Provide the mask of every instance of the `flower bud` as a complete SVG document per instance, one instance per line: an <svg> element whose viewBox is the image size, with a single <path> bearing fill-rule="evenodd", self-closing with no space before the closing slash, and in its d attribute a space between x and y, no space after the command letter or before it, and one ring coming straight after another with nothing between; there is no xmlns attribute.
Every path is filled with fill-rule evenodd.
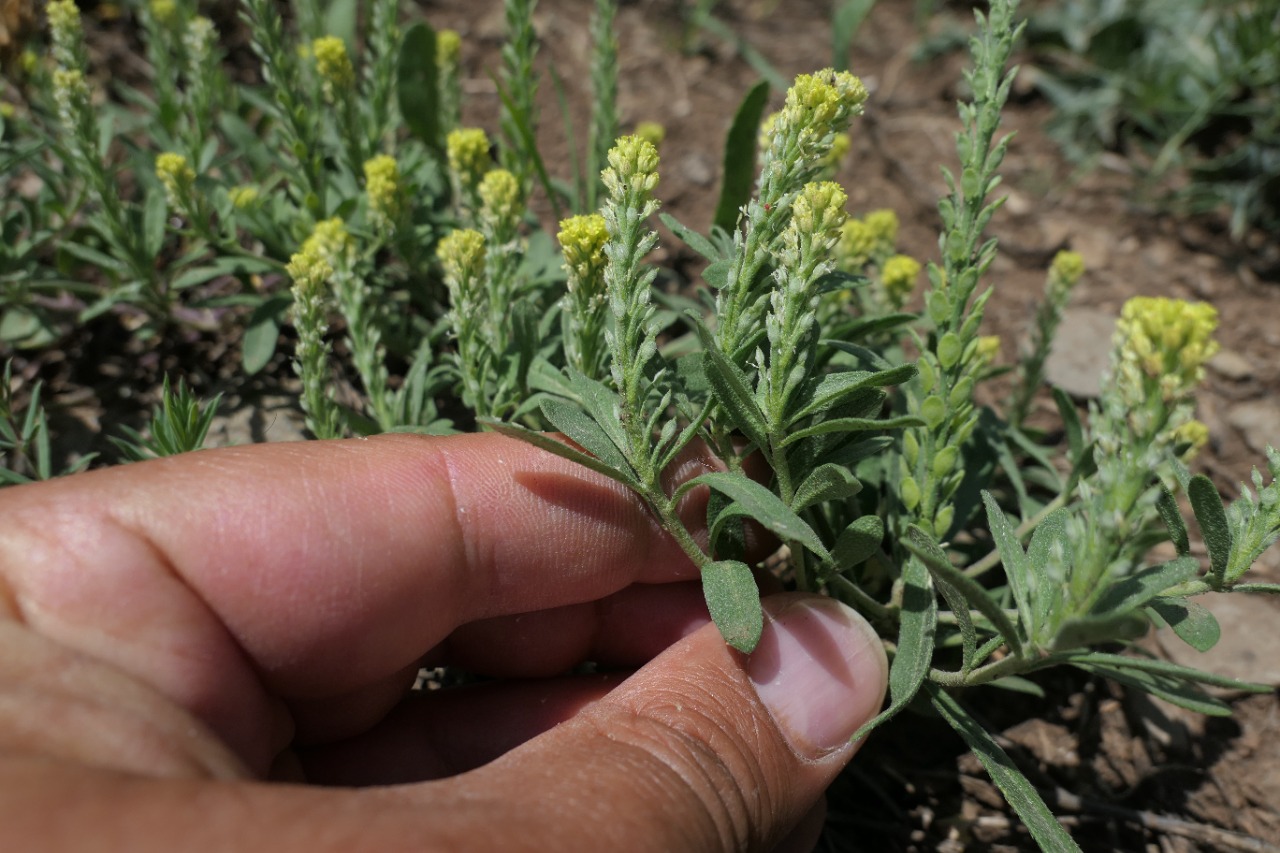
<svg viewBox="0 0 1280 853"><path fill-rule="evenodd" d="M401 214L402 198L401 177L396 159L389 155L382 154L367 160L363 165L367 198L371 217L377 227L391 227Z"/></svg>
<svg viewBox="0 0 1280 853"><path fill-rule="evenodd" d="M572 217L561 221L557 236L565 259L565 267L569 274L568 285L571 291L580 286L590 286L603 280L599 274L605 266L604 248L608 240L608 234L604 218L599 213Z"/></svg>
<svg viewBox="0 0 1280 853"><path fill-rule="evenodd" d="M335 99L337 93L351 89L355 82L355 72L344 41L337 36L326 36L313 40L311 47L311 52L314 58L317 72L324 86L326 98L331 101Z"/></svg>
<svg viewBox="0 0 1280 853"><path fill-rule="evenodd" d="M913 292L921 269L920 263L910 256L899 254L887 259L882 270L881 278L888 301L896 309L902 307Z"/></svg>
<svg viewBox="0 0 1280 853"><path fill-rule="evenodd" d="M609 167L602 171L602 181L612 195L621 195L628 190L646 197L657 186L659 158L656 146L637 135L619 137L608 154Z"/></svg>
<svg viewBox="0 0 1280 853"><path fill-rule="evenodd" d="M450 131L446 140L446 152L450 170L464 188L471 189L477 187L482 176L487 172L492 161L490 153L490 142L485 132L477 128L463 128Z"/></svg>
<svg viewBox="0 0 1280 853"><path fill-rule="evenodd" d="M155 173L165 189L169 203L175 207L181 207L191 190L197 175L184 155L172 152L166 152L158 155L155 162Z"/></svg>
<svg viewBox="0 0 1280 853"><path fill-rule="evenodd" d="M515 227L522 211L521 193L518 179L507 169L493 169L486 173L479 184L478 191L482 204L482 215L486 221L490 222L496 231L508 230Z"/></svg>

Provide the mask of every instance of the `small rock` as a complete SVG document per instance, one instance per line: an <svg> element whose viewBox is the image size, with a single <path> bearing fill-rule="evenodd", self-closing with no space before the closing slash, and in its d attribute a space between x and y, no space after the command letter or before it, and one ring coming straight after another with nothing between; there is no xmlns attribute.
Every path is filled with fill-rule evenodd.
<svg viewBox="0 0 1280 853"><path fill-rule="evenodd" d="M1268 446L1280 447L1280 406L1265 400L1252 400L1235 405L1229 411L1227 417L1228 422L1242 433L1246 443L1255 452L1263 454Z"/></svg>
<svg viewBox="0 0 1280 853"><path fill-rule="evenodd" d="M685 178L696 186L705 187L710 186L715 178L715 168L710 159L704 154L695 153L687 156L681 161L681 169Z"/></svg>
<svg viewBox="0 0 1280 853"><path fill-rule="evenodd" d="M1208 365L1214 372L1228 379L1235 381L1241 381L1251 378L1254 372L1253 364L1237 352L1223 349L1211 358Z"/></svg>
<svg viewBox="0 0 1280 853"><path fill-rule="evenodd" d="M1274 595L1237 593L1198 596L1195 601L1209 609L1222 627L1221 639L1212 649L1202 653L1183 642L1169 628L1162 628L1155 635L1161 647L1173 662L1219 675L1240 680L1280 686L1280 658L1273 651L1280 647L1280 601Z"/></svg>
<svg viewBox="0 0 1280 853"><path fill-rule="evenodd" d="M1117 319L1114 314L1087 308L1075 308L1066 310L1045 365L1045 373L1048 381L1077 399L1092 399L1100 396L1102 376L1110 366L1111 339Z"/></svg>
<svg viewBox="0 0 1280 853"><path fill-rule="evenodd" d="M300 409L296 398L281 396L270 396L242 403L227 414L215 417L210 427L206 443L208 447L232 446L268 442L306 440L305 417Z"/></svg>

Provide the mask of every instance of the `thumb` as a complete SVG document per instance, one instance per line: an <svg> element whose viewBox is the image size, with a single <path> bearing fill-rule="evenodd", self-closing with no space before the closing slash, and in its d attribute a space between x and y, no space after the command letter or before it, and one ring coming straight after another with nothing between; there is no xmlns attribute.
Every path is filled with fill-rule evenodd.
<svg viewBox="0 0 1280 853"><path fill-rule="evenodd" d="M831 599L792 594L765 599L766 623L759 647L748 657L729 648L711 624L684 638L598 702L571 719L484 768L454 780L484 798L502 797L514 823L506 826L516 847L530 849L586 849L683 851L769 849L803 818L857 749L850 736L879 710L885 693L887 664L879 638L858 614Z"/></svg>

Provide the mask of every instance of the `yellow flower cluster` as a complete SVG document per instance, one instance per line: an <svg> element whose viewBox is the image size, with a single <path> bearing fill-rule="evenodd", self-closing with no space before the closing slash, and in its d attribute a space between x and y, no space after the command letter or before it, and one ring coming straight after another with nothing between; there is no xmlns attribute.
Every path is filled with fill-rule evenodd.
<svg viewBox="0 0 1280 853"><path fill-rule="evenodd" d="M818 239L823 239L843 226L847 217L844 209L848 197L838 183L829 181L808 183L801 190L792 204L792 226L798 233L812 235Z"/></svg>
<svg viewBox="0 0 1280 853"><path fill-rule="evenodd" d="M1085 270L1084 258L1076 251L1062 250L1057 253L1051 263L1050 272L1054 277L1062 282L1068 288L1073 286L1080 280Z"/></svg>
<svg viewBox="0 0 1280 853"><path fill-rule="evenodd" d="M894 308L901 308L906 302L915 288L917 280L922 268L920 263L912 257L897 253L886 260L880 275L886 297Z"/></svg>
<svg viewBox="0 0 1280 853"><path fill-rule="evenodd" d="M1209 429L1204 423L1198 420L1192 419L1179 425L1173 432L1173 441L1175 445L1185 445L1186 449L1181 457L1184 462L1189 462L1209 441Z"/></svg>
<svg viewBox="0 0 1280 853"><path fill-rule="evenodd" d="M155 173L163 186L171 205L180 206L194 184L196 173L184 155L173 152L165 152L158 155L155 162Z"/></svg>
<svg viewBox="0 0 1280 853"><path fill-rule="evenodd" d="M482 205L482 215L497 227L514 227L522 211L521 189L518 180L513 173L505 169L493 169L486 173L479 184L478 191Z"/></svg>
<svg viewBox="0 0 1280 853"><path fill-rule="evenodd" d="M388 225L395 222L400 215L402 195L400 173L396 159L391 155L382 154L369 159L363 164L366 192L371 218L381 225Z"/></svg>
<svg viewBox="0 0 1280 853"><path fill-rule="evenodd" d="M80 108L87 105L90 95L89 88L80 69L56 68L52 75L52 89L60 119L66 128L74 127L77 121L76 115Z"/></svg>
<svg viewBox="0 0 1280 853"><path fill-rule="evenodd" d="M591 286L602 281L600 274L605 265L604 248L609 238L604 217L596 213L566 218L560 222L560 229L557 235L565 260L565 268L569 274L568 287L571 292L579 286Z"/></svg>
<svg viewBox="0 0 1280 853"><path fill-rule="evenodd" d="M346 261L349 254L354 248L354 243L342 220L336 217L317 223L312 233L304 242L300 250L291 257L286 269L300 291L313 292L322 287L334 274L335 268Z"/></svg>
<svg viewBox="0 0 1280 853"><path fill-rule="evenodd" d="M974 357L979 365L988 365L994 362L999 353L1001 346L1001 338L997 335L990 335L977 337Z"/></svg>
<svg viewBox="0 0 1280 853"><path fill-rule="evenodd" d="M654 189L658 182L659 155L653 143L637 135L619 137L608 154L609 167L602 171L602 180L611 194L620 195L628 189L645 196Z"/></svg>
<svg viewBox="0 0 1280 853"><path fill-rule="evenodd" d="M483 270L485 254L485 240L481 233L472 229L458 229L451 232L439 242L437 249L437 256L441 262L446 280L456 286L463 285L477 278Z"/></svg>
<svg viewBox="0 0 1280 853"><path fill-rule="evenodd" d="M812 74L800 74L787 93L785 104L779 119L794 128L807 128L821 134L844 115L862 105L869 94L860 79L848 72L838 72L828 68Z"/></svg>
<svg viewBox="0 0 1280 853"><path fill-rule="evenodd" d="M246 210L255 206L259 199L260 195L258 188L251 185L238 185L228 189L228 197L233 207L238 210Z"/></svg>
<svg viewBox="0 0 1280 853"><path fill-rule="evenodd" d="M201 65L209 56L217 34L214 24L209 18L197 15L190 20L183 38L183 43L189 55L189 60L192 65Z"/></svg>
<svg viewBox="0 0 1280 853"><path fill-rule="evenodd" d="M351 88L355 81L355 72L344 41L337 36L326 36L313 40L311 47L311 52L314 58L317 71L324 85L326 97L332 99L336 92Z"/></svg>
<svg viewBox="0 0 1280 853"><path fill-rule="evenodd" d="M890 209L879 209L869 212L864 220L869 230L872 239L876 242L877 246L887 249L892 247L896 242L899 229L899 220L895 212Z"/></svg>
<svg viewBox="0 0 1280 853"><path fill-rule="evenodd" d="M484 174L488 171L491 163L490 142L484 130L477 128L461 128L449 132L446 141L446 150L449 168L457 177L463 187L474 188Z"/></svg>
<svg viewBox="0 0 1280 853"><path fill-rule="evenodd" d="M1166 399L1183 396L1202 380L1205 362L1218 351L1218 345L1212 338L1217 326L1217 312L1212 305L1162 297L1134 297L1124 304L1116 333L1117 354L1121 364L1134 364L1145 374L1160 381L1162 392Z"/></svg>
<svg viewBox="0 0 1280 853"><path fill-rule="evenodd" d="M442 68L451 67L457 64L460 56L461 39L459 33L453 30L443 29L436 33L436 60L437 66Z"/></svg>
<svg viewBox="0 0 1280 853"><path fill-rule="evenodd" d="M175 0L150 0L148 6L151 16L159 23L166 26L172 24L176 19L178 12L178 8Z"/></svg>
<svg viewBox="0 0 1280 853"><path fill-rule="evenodd" d="M56 43L68 44L73 40L79 38L81 30L81 21L79 9L74 0L51 0L46 7L46 13L51 32Z"/></svg>
<svg viewBox="0 0 1280 853"><path fill-rule="evenodd" d="M666 133L665 127L660 123L651 121L642 121L637 124L634 131L635 135L650 142L655 148L661 144L665 139Z"/></svg>

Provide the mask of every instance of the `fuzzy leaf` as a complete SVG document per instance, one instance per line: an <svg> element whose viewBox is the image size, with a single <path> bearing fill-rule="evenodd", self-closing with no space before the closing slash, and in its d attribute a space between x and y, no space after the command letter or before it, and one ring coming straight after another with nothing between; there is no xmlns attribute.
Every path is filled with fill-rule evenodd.
<svg viewBox="0 0 1280 853"><path fill-rule="evenodd" d="M700 321L696 327L704 348L703 368L715 397L727 414L735 427L739 429L759 448L769 449L767 422L742 372L719 351L705 326Z"/></svg>
<svg viewBox="0 0 1280 853"><path fill-rule="evenodd" d="M637 481L629 464L602 427L587 413L569 403L552 398L542 400L540 409L550 424L612 469L623 472L633 480Z"/></svg>
<svg viewBox="0 0 1280 853"><path fill-rule="evenodd" d="M868 515L860 517L852 522L839 534L831 551L833 569L838 572L845 572L869 558L879 550L883 541L885 530L883 520L877 516Z"/></svg>
<svg viewBox="0 0 1280 853"><path fill-rule="evenodd" d="M1035 571L1019 540L1016 529L989 493L985 490L981 493L987 511L989 527L1013 595L1014 601L1029 636L1035 636L1039 624L1037 618L1038 608L1033 607L1033 590L1037 587Z"/></svg>
<svg viewBox="0 0 1280 853"><path fill-rule="evenodd" d="M1204 606L1184 598L1165 598L1157 597L1148 604L1149 608L1168 624L1175 634L1198 651L1205 652L1211 649L1220 639L1221 629L1216 617Z"/></svg>
<svg viewBox="0 0 1280 853"><path fill-rule="evenodd" d="M702 278L709 287L718 290L724 288L728 282L728 278L733 266L732 260L721 260L709 264L703 271Z"/></svg>
<svg viewBox="0 0 1280 853"><path fill-rule="evenodd" d="M1057 595L1048 570L1055 546L1066 547L1066 522L1069 514L1067 508L1061 508L1049 514L1037 525L1027 550L1028 561L1036 587L1030 592L1036 618L1036 626L1044 625L1057 602Z"/></svg>
<svg viewBox="0 0 1280 853"><path fill-rule="evenodd" d="M721 191L713 223L727 232L734 232L742 208L748 203L755 183L757 143L761 119L770 93L768 81L760 81L748 92L739 106L726 138L723 160L723 175Z"/></svg>
<svg viewBox="0 0 1280 853"><path fill-rule="evenodd" d="M292 296L287 293L270 297L255 308L246 322L241 344L242 354L242 367L247 375L255 374L264 368L276 352L279 335L280 320L292 302Z"/></svg>
<svg viewBox="0 0 1280 853"><path fill-rule="evenodd" d="M1262 583L1246 583L1235 585L1231 588L1233 592L1280 594L1280 584Z"/></svg>
<svg viewBox="0 0 1280 853"><path fill-rule="evenodd" d="M830 464L819 466L812 472L799 487L792 502L792 508L798 511L816 504L845 499L859 493L863 485L846 467Z"/></svg>
<svg viewBox="0 0 1280 853"><path fill-rule="evenodd" d="M1179 556L1187 556L1190 552L1188 532L1173 494L1167 489L1162 489L1161 494L1157 501L1157 508L1161 517L1169 531L1171 539Z"/></svg>
<svg viewBox="0 0 1280 853"><path fill-rule="evenodd" d="M1208 477L1201 474L1192 478L1188 488L1188 496L1208 550L1211 563L1211 573L1219 582L1223 581L1232 551L1232 536L1221 498L1216 488Z"/></svg>
<svg viewBox="0 0 1280 853"><path fill-rule="evenodd" d="M580 401L583 409L599 427L603 430L619 453L626 454L627 440L620 422L620 400L616 392L603 384L580 373L570 369L567 373L568 384L573 396Z"/></svg>
<svg viewBox="0 0 1280 853"><path fill-rule="evenodd" d="M144 203L142 223L143 251L148 258L154 259L159 254L165 239L168 214L168 207L165 193L157 188L147 194Z"/></svg>
<svg viewBox="0 0 1280 853"><path fill-rule="evenodd" d="M798 410L790 417L789 426L810 415L826 411L840 404L853 395L866 389L902 384L914 377L917 371L914 364L907 364L888 370L874 372L855 370L826 374L801 391L798 401Z"/></svg>
<svg viewBox="0 0 1280 853"><path fill-rule="evenodd" d="M1143 605L1166 590L1193 577L1198 571L1197 561L1190 557L1180 557L1171 561L1150 567L1117 582L1107 589L1092 608L1091 615L1100 615L1129 612Z"/></svg>
<svg viewBox="0 0 1280 853"><path fill-rule="evenodd" d="M745 654L753 651L759 641L762 632L763 618L758 589L750 569L745 563L734 560L724 560L705 564L701 571L704 596L711 616L722 636L729 645Z"/></svg>
<svg viewBox="0 0 1280 853"><path fill-rule="evenodd" d="M633 490L639 490L639 483L631 472L625 469L615 469L598 459L545 434L522 427L490 419L478 419L482 425L501 434L519 439L561 457L577 463L625 485Z"/></svg>
<svg viewBox="0 0 1280 853"><path fill-rule="evenodd" d="M928 689L931 701L942 717L962 738L982 764L1009 804L1019 816L1041 849L1047 853L1079 853L1080 848L1056 819L1030 782L988 732L970 716L956 700L939 687L929 684Z"/></svg>
<svg viewBox="0 0 1280 853"><path fill-rule="evenodd" d="M1116 668L1141 670L1168 677L1221 688L1259 694L1271 692L1273 688L1267 684L1247 682L1148 657L1130 656L1091 651L1073 653L1061 656L1054 655L1053 661L1077 664L1104 665Z"/></svg>
<svg viewBox="0 0 1280 853"><path fill-rule="evenodd" d="M728 472L713 472L694 478L680 487L681 493L697 485L705 485L727 496L740 505L752 518L784 540L793 541L803 545L824 561L831 557L820 539L811 527L770 490L740 473Z"/></svg>
<svg viewBox="0 0 1280 853"><path fill-rule="evenodd" d="M1077 465L1084 452L1084 438L1083 427L1075 405L1067 394L1061 389L1055 386L1053 390L1054 399L1060 416L1062 420L1068 444L1070 459L1073 465Z"/></svg>
<svg viewBox="0 0 1280 853"><path fill-rule="evenodd" d="M1133 668L1073 662L1074 666L1092 674L1102 676L1146 692L1186 709L1209 716L1231 716L1231 709L1225 703L1209 695L1193 683L1179 678L1175 678Z"/></svg>
<svg viewBox="0 0 1280 853"><path fill-rule="evenodd" d="M916 526L912 524L908 529L906 538L901 544L922 561L938 581L947 583L967 601L969 608L976 610L988 619L1017 655L1022 653L1022 643L1016 627L1005 612L982 586L953 566L938 543Z"/></svg>
<svg viewBox="0 0 1280 853"><path fill-rule="evenodd" d="M1137 639L1146 633L1150 625L1148 618L1142 613L1131 610L1123 613L1067 619L1058 629L1052 643L1053 649L1068 650L1103 643Z"/></svg>
<svg viewBox="0 0 1280 853"><path fill-rule="evenodd" d="M419 22L405 30L398 59L396 92L401 113L405 123L411 133L434 150L439 151L442 147L438 117L438 92L436 54L436 33L427 23Z"/></svg>
<svg viewBox="0 0 1280 853"><path fill-rule="evenodd" d="M829 433L849 433L874 430L889 430L925 426L924 421L919 417L908 415L889 418L840 418L821 422L805 429L793 432L781 443L781 447L788 447L801 440L811 436Z"/></svg>
<svg viewBox="0 0 1280 853"><path fill-rule="evenodd" d="M722 255L708 238L682 223L669 213L661 212L658 217L675 235L705 259L713 263L722 260Z"/></svg>
<svg viewBox="0 0 1280 853"><path fill-rule="evenodd" d="M896 654L890 668L889 680L890 706L854 733L853 740L859 740L881 724L894 716L916 697L929 672L933 654L938 614L937 602L930 572L919 559L910 558L902 569L903 594Z"/></svg>

